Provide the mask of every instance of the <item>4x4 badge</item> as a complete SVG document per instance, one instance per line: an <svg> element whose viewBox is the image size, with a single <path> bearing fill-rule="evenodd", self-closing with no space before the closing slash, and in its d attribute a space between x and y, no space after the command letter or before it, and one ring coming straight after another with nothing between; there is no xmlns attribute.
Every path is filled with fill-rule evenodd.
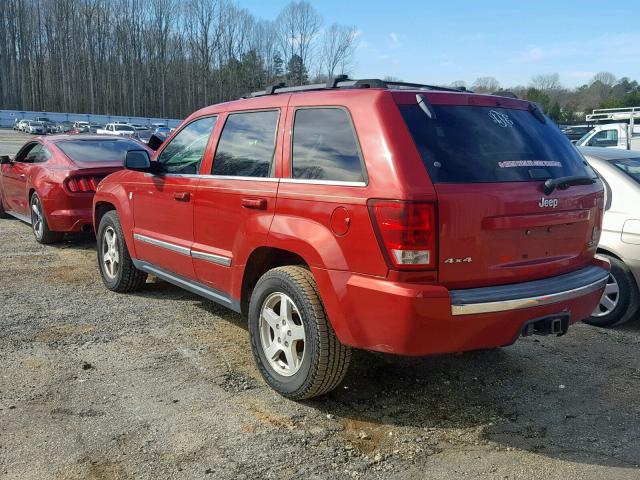
<svg viewBox="0 0 640 480"><path fill-rule="evenodd" d="M470 257L466 257L464 258L449 258L445 260L444 261L445 264L464 263L472 263L472 258Z"/></svg>

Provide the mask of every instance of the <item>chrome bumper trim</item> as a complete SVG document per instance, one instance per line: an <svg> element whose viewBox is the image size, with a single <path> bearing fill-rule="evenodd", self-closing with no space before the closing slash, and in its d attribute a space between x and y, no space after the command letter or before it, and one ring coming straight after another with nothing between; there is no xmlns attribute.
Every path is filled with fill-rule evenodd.
<svg viewBox="0 0 640 480"><path fill-rule="evenodd" d="M534 296L494 301L467 303L463 301L452 302L451 308L451 312L453 316L501 312L529 308L547 305L578 298L603 288L605 287L609 274L605 269L601 269L602 271L601 278L584 285L567 290Z"/></svg>

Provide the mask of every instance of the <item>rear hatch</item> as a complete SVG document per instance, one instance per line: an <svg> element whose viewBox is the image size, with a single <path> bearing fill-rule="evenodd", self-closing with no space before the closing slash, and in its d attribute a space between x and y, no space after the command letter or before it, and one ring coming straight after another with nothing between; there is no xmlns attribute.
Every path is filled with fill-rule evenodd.
<svg viewBox="0 0 640 480"><path fill-rule="evenodd" d="M439 236L438 281L451 288L465 288L521 282L553 276L575 270L589 263L594 253L599 236L603 190L600 182L555 189L545 195L544 186L545 180L569 177L595 179L595 175L577 151L555 125L527 102L498 97L463 94L417 94L398 93L396 100L437 193Z"/></svg>

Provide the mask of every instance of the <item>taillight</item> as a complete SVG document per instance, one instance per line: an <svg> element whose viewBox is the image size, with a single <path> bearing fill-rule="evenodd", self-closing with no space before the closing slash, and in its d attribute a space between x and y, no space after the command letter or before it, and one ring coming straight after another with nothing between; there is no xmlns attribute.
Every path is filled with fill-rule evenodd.
<svg viewBox="0 0 640 480"><path fill-rule="evenodd" d="M72 193L94 193L97 189L97 187L102 179L102 177L72 177L68 179L67 178L66 183L67 189Z"/></svg>
<svg viewBox="0 0 640 480"><path fill-rule="evenodd" d="M435 269L437 259L436 258L437 229L435 207L434 203L379 200L373 200L369 202L369 207L376 225L379 239L393 267L402 270L418 270Z"/></svg>

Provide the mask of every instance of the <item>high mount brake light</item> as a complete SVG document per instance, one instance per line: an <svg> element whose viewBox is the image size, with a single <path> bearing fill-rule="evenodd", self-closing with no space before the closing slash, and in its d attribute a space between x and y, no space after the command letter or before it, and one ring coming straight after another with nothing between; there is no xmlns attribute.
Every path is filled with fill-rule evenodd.
<svg viewBox="0 0 640 480"><path fill-rule="evenodd" d="M436 268L436 249L437 229L435 209L435 204L423 202L412 202L381 200L371 200L369 204L370 211L376 227L379 240L393 267L400 270L432 270Z"/></svg>

